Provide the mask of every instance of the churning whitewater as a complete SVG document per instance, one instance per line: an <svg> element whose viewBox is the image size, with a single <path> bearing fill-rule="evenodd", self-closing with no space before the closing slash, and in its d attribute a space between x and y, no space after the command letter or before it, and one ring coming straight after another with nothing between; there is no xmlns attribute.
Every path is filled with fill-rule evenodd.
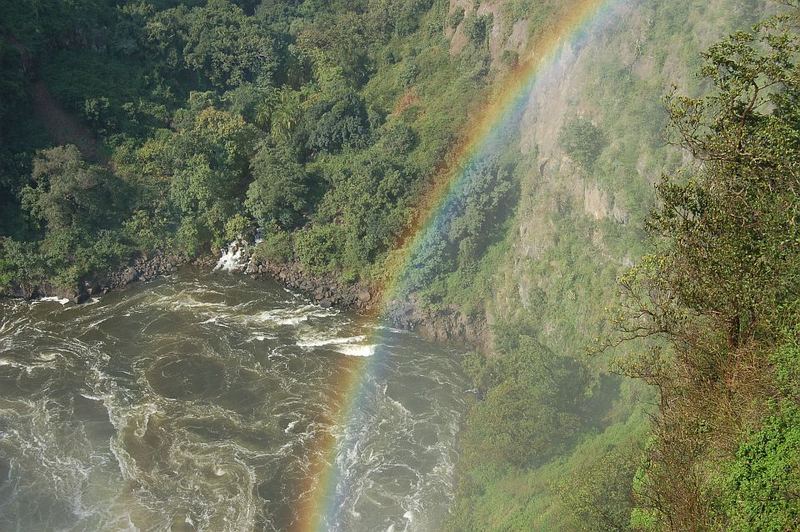
<svg viewBox="0 0 800 532"><path fill-rule="evenodd" d="M337 466L348 472L348 490L340 520L329 527L350 530L430 530L445 518L452 493L456 433L467 403L466 384L455 352L425 342L410 333L387 330L376 336L374 323L364 323L348 313L318 307L279 286L223 272L209 273L188 269L168 278L78 305L55 300L0 301L0 530L74 529L207 530L285 530L306 517L298 515L315 482L308 478L322 437L355 439L356 445L336 457ZM357 435L347 434L334 423L342 398L337 396L337 384L358 368L359 357L371 357L377 347L388 351L385 370L369 384L370 394ZM367 340L378 337L383 345L370 345Z"/></svg>

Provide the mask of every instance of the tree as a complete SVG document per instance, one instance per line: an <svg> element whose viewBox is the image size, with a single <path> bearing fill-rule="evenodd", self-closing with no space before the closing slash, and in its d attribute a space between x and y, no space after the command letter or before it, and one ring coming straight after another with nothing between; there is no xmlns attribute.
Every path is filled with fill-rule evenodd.
<svg viewBox="0 0 800 532"><path fill-rule="evenodd" d="M411 261L405 284L413 289L424 288L437 278L452 271L456 267L467 267L474 263L492 241L497 231L501 229L504 217L510 215L510 209L505 208L515 189L510 166L503 163L497 155L490 155L469 162L464 168L460 168L457 186L446 200L441 212L433 222L434 226L423 236L423 240Z"/></svg>
<svg viewBox="0 0 800 532"><path fill-rule="evenodd" d="M298 44L305 52L315 56L315 62L336 66L350 86L359 86L368 80L371 68L369 53L369 46L372 36L366 33L367 26L364 15L349 9L341 9L335 14L327 13L323 9L315 13L314 20L302 28L297 37Z"/></svg>
<svg viewBox="0 0 800 532"><path fill-rule="evenodd" d="M589 382L588 373L582 365L567 357L558 356L528 335L497 331L503 336L498 343L502 356L486 363L488 367L479 369L476 374L480 375L484 385L488 385L484 400L476 405L471 412L464 439L465 452L480 456L482 461L500 464L510 464L522 468L540 465L564 448L581 428L581 398Z"/></svg>
<svg viewBox="0 0 800 532"><path fill-rule="evenodd" d="M351 90L332 98L321 101L311 107L304 116L308 133L307 148L313 152L323 152L334 153L346 147L364 147L367 143L369 132L369 125L366 108L363 99Z"/></svg>
<svg viewBox="0 0 800 532"><path fill-rule="evenodd" d="M664 255L663 279L667 279L679 303L710 318L724 329L732 348L758 333L759 328L770 323L771 314L784 303L800 294L800 228L796 225L799 207L797 200L800 189L800 85L796 63L800 39L776 21L759 25L753 33L737 33L708 51L703 72L717 89L703 100L674 96L670 100L671 121L682 145L705 164L686 175L666 176L657 189L664 206L653 214L649 224L652 232L669 240L672 245Z"/></svg>
<svg viewBox="0 0 800 532"><path fill-rule="evenodd" d="M216 109L205 100L202 94L193 94L191 107L178 114L176 121L178 131L155 147L162 154L154 158L165 162L164 170L170 175L170 199L184 218L182 234L210 237L219 242L223 235L225 222L235 214L246 189L246 183L250 173L249 161L254 151L260 132L240 116ZM195 224L195 230L191 230L186 224Z"/></svg>
<svg viewBox="0 0 800 532"><path fill-rule="evenodd" d="M597 456L592 456L590 463L578 470L563 482L560 491L563 498L583 526L581 530L602 532L609 531L624 531L630 529L631 510L634 505L634 497L632 485L635 474L639 466L639 457L642 451L631 442L626 441L620 445L612 447Z"/></svg>
<svg viewBox="0 0 800 532"><path fill-rule="evenodd" d="M308 204L309 176L303 166L284 148L267 145L262 145L251 162L253 180L248 189L245 204L248 210L262 227L277 225L282 228L292 228L299 220L302 212Z"/></svg>
<svg viewBox="0 0 800 532"><path fill-rule="evenodd" d="M115 205L119 207L120 191L119 184L110 172L99 166L86 163L75 146L70 145L40 151L34 159L32 174L32 184L25 187L22 193L24 206L34 218L45 223L49 231L54 231L77 227L87 230L92 230L102 226L109 221L109 215L115 211Z"/></svg>
<svg viewBox="0 0 800 532"><path fill-rule="evenodd" d="M227 0L209 0L205 5L188 9L182 6L161 12L148 23L148 32L153 42L176 66L180 65L205 77L217 88L237 87L246 81L253 81L270 73L274 60L271 40L263 34L253 18L246 16L242 9Z"/></svg>
<svg viewBox="0 0 800 532"><path fill-rule="evenodd" d="M596 126L593 122L585 118L575 118L564 125L559 138L560 145L570 157L582 167L587 170L591 169L594 163L608 143L607 139L601 129Z"/></svg>
<svg viewBox="0 0 800 532"><path fill-rule="evenodd" d="M647 224L657 243L656 251L622 279L626 314L620 331L622 339L659 335L666 341L652 342L648 355L628 362L627 371L658 387L662 408L656 421L646 467L636 481L641 513L656 526L670 529L721 528L736 524L739 517L719 514L725 495L715 474L723 460L730 459L749 427L760 425L768 405L783 396L770 356L785 327L793 327L798 320L797 303L800 299L800 108L800 79L797 62L800 55L800 37L787 17L778 17L756 26L752 32L735 33L706 52L703 72L712 87L701 99L672 95L668 103L675 140L695 157L697 163L663 179L657 188L658 204ZM790 490L771 494L781 498L777 506L797 504ZM749 487L741 495L746 500L753 495Z"/></svg>

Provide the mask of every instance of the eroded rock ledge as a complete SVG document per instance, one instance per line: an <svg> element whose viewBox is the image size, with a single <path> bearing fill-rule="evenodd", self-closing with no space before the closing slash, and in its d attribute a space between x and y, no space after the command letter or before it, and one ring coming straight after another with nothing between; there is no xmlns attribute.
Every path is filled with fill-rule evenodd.
<svg viewBox="0 0 800 532"><path fill-rule="evenodd" d="M377 288L361 283L348 284L341 281L334 275L316 275L308 271L299 263L275 263L265 260L251 260L242 269L243 273L257 279L272 279L290 289L299 291L320 306L354 310L361 314L371 314L387 321L391 326L416 332L425 338L433 341L457 343L480 349L485 348L488 336L486 320L483 315L468 316L455 307L434 310L427 308L414 298L390 301L386 306L382 307L382 298ZM213 268L218 258L208 255L190 259L187 255L157 251L150 254L137 256L121 268L82 281L74 288L57 287L49 283L34 285L12 285L9 296L27 299L46 297L64 298L76 303L83 303L94 297L123 288L134 282L153 280L160 276L176 272L180 266L190 264L209 269Z"/></svg>
<svg viewBox="0 0 800 532"><path fill-rule="evenodd" d="M300 263L275 263L264 260L257 260L249 263L243 272L255 278L271 278L288 288L300 291L316 303L325 308L333 307L354 309L361 313L377 312L380 298L376 297L376 290L362 283L348 284L342 282L333 275L315 275L305 270Z"/></svg>

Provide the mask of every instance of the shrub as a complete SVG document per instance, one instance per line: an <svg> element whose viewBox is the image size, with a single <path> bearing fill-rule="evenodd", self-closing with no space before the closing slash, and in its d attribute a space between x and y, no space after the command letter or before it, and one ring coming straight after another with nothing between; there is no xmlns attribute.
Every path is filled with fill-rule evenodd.
<svg viewBox="0 0 800 532"><path fill-rule="evenodd" d="M486 42L492 27L493 19L492 14L477 15L473 13L468 16L464 19L464 30L467 36L474 45L479 46Z"/></svg>
<svg viewBox="0 0 800 532"><path fill-rule="evenodd" d="M589 384L588 374L582 365L567 357L558 356L531 337L511 331L500 330L498 345L505 351L500 358L489 361L483 366L470 358L469 369L479 386L487 386L485 400L475 405L470 413L464 438L464 446L468 461L480 456L483 461L522 467L529 467L541 464L564 449L581 428L581 398Z"/></svg>
<svg viewBox="0 0 800 532"><path fill-rule="evenodd" d="M787 402L780 407L778 413L768 418L761 429L750 436L739 448L728 475L726 512L730 520L729 527L735 530L758 530L779 532L786 530L796 530L800 528L800 409L796 404Z"/></svg>
<svg viewBox="0 0 800 532"><path fill-rule="evenodd" d="M226 240L231 241L236 239L245 237L252 229L252 222L244 216L240 214L236 214L226 222L224 232Z"/></svg>
<svg viewBox="0 0 800 532"><path fill-rule="evenodd" d="M334 270L341 264L341 251L343 247L343 239L342 230L334 224L325 224L323 225L315 225L297 233L295 241L295 252L299 261L314 273L319 274Z"/></svg>
<svg viewBox="0 0 800 532"><path fill-rule="evenodd" d="M275 231L266 235L263 241L258 244L255 248L253 254L256 260L262 259L276 263L286 263L292 260L294 252L292 234L282 231Z"/></svg>
<svg viewBox="0 0 800 532"><path fill-rule="evenodd" d="M163 219L158 218L143 210L136 210L129 219L124 222L122 230L127 239L132 242L135 246L142 250L151 251L162 247L165 243L165 237L167 230Z"/></svg>
<svg viewBox="0 0 800 532"><path fill-rule="evenodd" d="M464 19L465 15L465 11L464 8L459 6L448 18L448 25L452 30L458 27Z"/></svg>
<svg viewBox="0 0 800 532"><path fill-rule="evenodd" d="M603 150L607 146L608 142L603 132L589 120L585 118L575 118L565 124L561 132L559 139L560 144L569 157L585 169L590 169Z"/></svg>
<svg viewBox="0 0 800 532"><path fill-rule="evenodd" d="M299 222L302 212L308 204L307 197L309 193L309 176L302 165L297 162L284 147L263 146L252 160L251 165L254 181L249 185L245 205L261 227L266 227L276 224L282 228L291 228Z"/></svg>

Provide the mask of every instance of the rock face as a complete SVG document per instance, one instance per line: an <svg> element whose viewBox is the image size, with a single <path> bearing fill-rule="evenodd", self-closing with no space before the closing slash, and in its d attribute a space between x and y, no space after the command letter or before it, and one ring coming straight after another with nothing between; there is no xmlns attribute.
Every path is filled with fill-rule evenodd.
<svg viewBox="0 0 800 532"><path fill-rule="evenodd" d="M333 275L315 275L309 272L299 263L277 263L262 259L251 261L245 272L255 278L270 277L289 288L301 291L316 303L325 308L334 307L354 309L362 313L368 313L376 310L379 303L378 298L373 297L375 289L362 283L348 284L342 282Z"/></svg>
<svg viewBox="0 0 800 532"><path fill-rule="evenodd" d="M418 303L412 295L409 300L397 300L389 302L384 316L390 324L399 328L414 331L424 338L433 341L455 343L472 347L488 353L490 346L489 328L484 314L472 315L467 315L454 306L448 307L443 309L431 310Z"/></svg>
<svg viewBox="0 0 800 532"><path fill-rule="evenodd" d="M309 272L299 263L276 263L265 260L250 260L244 272L254 278L270 278L293 290L300 291L317 304L325 308L353 309L362 314L378 315L392 326L416 332L429 340L462 344L481 349L487 347L488 327L484 316L467 316L454 307L436 310L426 310L412 295L409 299L390 301L385 308L378 289L365 283L344 283L334 275L315 275ZM211 270L218 260L210 255L191 260L185 255L164 253L157 251L151 254L134 257L128 264L116 270L81 281L76 288L59 288L46 283L31 287L13 286L9 296L29 299L52 296L68 299L76 303L87 302L91 297L124 287L138 281L147 281L177 271L178 267L190 262Z"/></svg>
<svg viewBox="0 0 800 532"><path fill-rule="evenodd" d="M137 281L148 281L165 274L175 272L179 265L189 262L188 256L176 254L167 254L157 251L149 255L142 255L132 258L130 262L119 269L95 275L79 282L77 286L66 288L53 286L49 282L33 286L13 285L8 296L31 299L54 296L68 299L75 303L85 302L95 295L106 293L111 290L118 289Z"/></svg>

